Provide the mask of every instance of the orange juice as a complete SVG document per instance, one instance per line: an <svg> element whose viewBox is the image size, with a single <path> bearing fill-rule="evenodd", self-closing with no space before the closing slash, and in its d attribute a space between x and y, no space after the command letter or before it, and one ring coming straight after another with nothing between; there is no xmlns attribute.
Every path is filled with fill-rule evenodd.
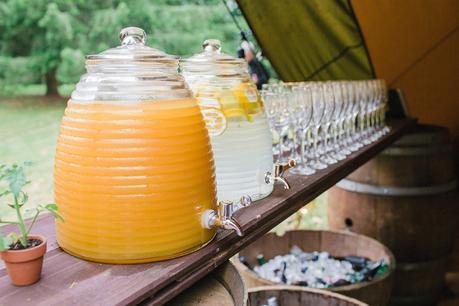
<svg viewBox="0 0 459 306"><path fill-rule="evenodd" d="M55 199L66 222L57 222L57 239L60 246L69 253L88 260L113 263L136 263L153 261L176 257L193 251L210 241L215 234L214 230L204 229L201 225L201 213L208 209L215 209L216 197L213 158L208 136L200 110L194 98L175 100L150 100L138 102L85 102L69 101L63 120L57 146L55 169Z"/></svg>

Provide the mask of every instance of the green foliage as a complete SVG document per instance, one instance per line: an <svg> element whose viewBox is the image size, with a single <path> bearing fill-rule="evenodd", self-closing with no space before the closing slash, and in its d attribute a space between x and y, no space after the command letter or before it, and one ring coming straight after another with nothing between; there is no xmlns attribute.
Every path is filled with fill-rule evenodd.
<svg viewBox="0 0 459 306"><path fill-rule="evenodd" d="M0 91L9 94L9 93L6 89L9 84L21 84L26 85L33 84L41 82L41 74L39 70L34 69L37 59L33 57L21 57L23 56L13 58L5 56L0 56Z"/></svg>
<svg viewBox="0 0 459 306"><path fill-rule="evenodd" d="M44 41L36 46L37 50L41 51L40 54L44 59L39 63L43 64L42 71L45 72L51 69L56 69L59 63L60 57L60 51L66 46L71 44L74 37L71 21L72 17L68 14L60 11L56 3L49 3L44 16L39 20L38 25L39 28L43 29L45 36L40 38Z"/></svg>
<svg viewBox="0 0 459 306"><path fill-rule="evenodd" d="M55 73L60 84L75 84L84 71L84 55L97 53L108 48L119 45L118 33L121 28L128 26L137 26L143 28L149 36L147 41L148 45L175 55L187 56L200 51L202 42L208 38L217 38L223 42L223 51L235 55L239 42L239 32L221 0L102 0L98 1L82 0L5 0L0 2L0 77L0 93L12 86L43 83L47 75Z"/></svg>
<svg viewBox="0 0 459 306"><path fill-rule="evenodd" d="M29 163L24 163L24 165L19 165L15 164L8 166L4 165L0 165L0 181L6 182L8 188L0 192L0 198L4 199L8 206L15 210L17 219L16 221L9 221L0 219L0 224L14 224L18 226L20 230L20 236L14 233L4 236L0 233L0 251L7 250L11 244L19 241L24 248L28 248L28 236L36 220L41 213L46 211L51 213L55 218L63 221L62 217L58 212L58 208L56 204L39 205L35 210L35 214L30 225L27 227L23 217L21 209L25 205L29 198L27 193L23 189L30 181L27 180L24 167L29 166Z"/></svg>
<svg viewBox="0 0 459 306"><path fill-rule="evenodd" d="M61 62L57 70L57 77L62 83L67 84L76 84L78 81L81 75L85 73L84 60L85 56L81 50L68 48L64 48L61 53Z"/></svg>

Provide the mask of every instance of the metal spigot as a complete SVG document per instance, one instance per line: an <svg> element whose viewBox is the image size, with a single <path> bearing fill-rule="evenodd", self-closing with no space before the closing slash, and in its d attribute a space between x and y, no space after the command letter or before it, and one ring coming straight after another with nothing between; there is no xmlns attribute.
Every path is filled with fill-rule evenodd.
<svg viewBox="0 0 459 306"><path fill-rule="evenodd" d="M235 205L233 201L222 201L218 203L217 212L210 209L205 211L202 216L202 226L205 228L210 229L215 227L219 227L230 230L234 230L238 236L243 236L242 229L232 217L233 213L237 210L237 205ZM240 201L241 205L244 207L250 204L252 200L247 196L243 196Z"/></svg>
<svg viewBox="0 0 459 306"><path fill-rule="evenodd" d="M282 175L289 169L295 166L296 165L296 161L292 159L291 159L286 163L276 163L274 166L274 173L272 174L271 172L267 172L265 176L265 182L266 184L270 184L272 182L279 182L283 184L285 190L290 189L290 186L286 179Z"/></svg>

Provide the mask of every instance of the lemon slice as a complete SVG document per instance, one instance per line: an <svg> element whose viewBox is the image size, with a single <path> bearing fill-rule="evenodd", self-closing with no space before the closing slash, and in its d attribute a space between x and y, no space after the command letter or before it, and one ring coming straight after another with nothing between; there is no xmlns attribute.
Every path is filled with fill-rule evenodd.
<svg viewBox="0 0 459 306"><path fill-rule="evenodd" d="M253 87L255 86L244 86L243 88L243 92L245 96L249 102L254 103L258 102L258 96L256 88Z"/></svg>
<svg viewBox="0 0 459 306"><path fill-rule="evenodd" d="M201 111L203 115L209 135L212 136L217 136L223 134L227 127L227 121L225 115L219 109L215 108L202 108Z"/></svg>
<svg viewBox="0 0 459 306"><path fill-rule="evenodd" d="M227 123L225 122L229 119L238 121L239 120L246 120L253 123L255 115L263 111L263 107L256 88L254 84L246 83L236 84L232 89L220 90L215 90L206 88L202 88L197 91L196 98L198 98L200 106L206 121L210 135L219 135L225 131Z"/></svg>
<svg viewBox="0 0 459 306"><path fill-rule="evenodd" d="M246 117L246 114L244 110L240 108L235 108L231 109L225 109L224 111L224 115L229 118L230 117Z"/></svg>

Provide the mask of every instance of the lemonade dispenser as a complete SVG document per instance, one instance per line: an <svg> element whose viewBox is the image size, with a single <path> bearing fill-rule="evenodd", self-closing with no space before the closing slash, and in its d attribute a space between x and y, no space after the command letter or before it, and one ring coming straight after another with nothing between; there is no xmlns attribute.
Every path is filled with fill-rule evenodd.
<svg viewBox="0 0 459 306"><path fill-rule="evenodd" d="M241 234L240 230L228 214L223 216L221 212L230 211L231 205L223 202L217 211L214 165L207 129L196 100L178 72L178 59L145 45L145 33L141 28L124 28L119 35L123 45L86 58L87 73L82 76L68 103L62 122L55 159L55 200L66 222L57 222L57 242L67 253L89 260L110 263L137 263L154 261L177 257L201 248L215 236L215 225L234 230Z"/></svg>
<svg viewBox="0 0 459 306"><path fill-rule="evenodd" d="M235 201L244 195L250 196L253 201L266 197L272 192L274 182L279 180L288 190L289 184L282 176L283 172L295 164L293 160L286 164L273 165L272 144L272 138L261 100L255 85L251 82L246 61L236 58L221 52L221 42L212 38L203 42L203 51L181 62L181 72L190 86L199 102L210 135L216 168L217 191L218 199L224 201Z"/></svg>

